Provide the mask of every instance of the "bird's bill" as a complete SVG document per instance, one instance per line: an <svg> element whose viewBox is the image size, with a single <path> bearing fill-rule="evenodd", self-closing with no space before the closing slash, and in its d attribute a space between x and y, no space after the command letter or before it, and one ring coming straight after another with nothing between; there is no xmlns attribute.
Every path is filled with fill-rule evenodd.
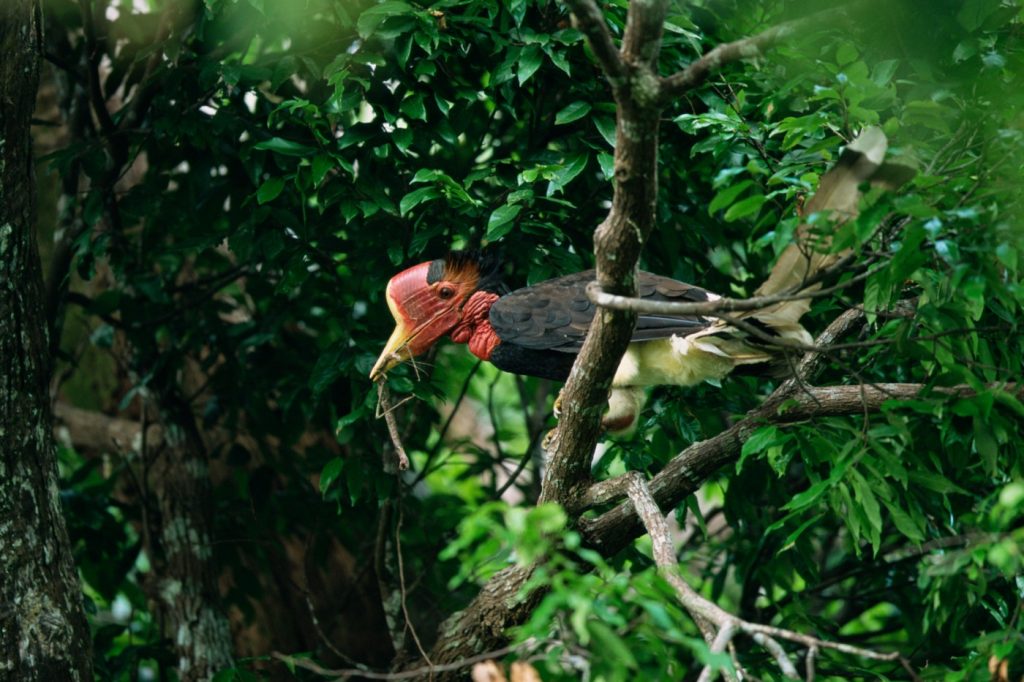
<svg viewBox="0 0 1024 682"><path fill-rule="evenodd" d="M398 365L426 352L443 336L448 332L458 319L458 311L449 307L441 310L430 316L427 320L411 326L401 314L396 314L396 327L372 369L370 375L371 380L376 381L384 377L389 370Z"/></svg>
<svg viewBox="0 0 1024 682"><path fill-rule="evenodd" d="M458 313L449 309L410 329L403 321L399 321L396 327L370 373L371 380L376 381L384 377L389 370L396 366L428 351L448 331L458 318Z"/></svg>
<svg viewBox="0 0 1024 682"><path fill-rule="evenodd" d="M371 380L376 381L386 375L388 371L399 364L413 358L409 346L415 335L414 330L410 331L403 323L399 322L393 332L372 369L370 375Z"/></svg>

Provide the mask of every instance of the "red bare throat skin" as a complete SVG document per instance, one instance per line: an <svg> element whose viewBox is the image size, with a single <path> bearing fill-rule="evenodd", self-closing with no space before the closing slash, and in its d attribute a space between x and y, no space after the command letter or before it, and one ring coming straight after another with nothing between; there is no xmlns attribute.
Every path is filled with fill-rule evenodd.
<svg viewBox="0 0 1024 682"><path fill-rule="evenodd" d="M490 308L499 297L496 293L478 291L468 299L462 310L462 317L459 323L450 333L452 340L458 343L468 343L470 352L480 359L489 360L492 352L499 343L500 339L489 323L488 317Z"/></svg>

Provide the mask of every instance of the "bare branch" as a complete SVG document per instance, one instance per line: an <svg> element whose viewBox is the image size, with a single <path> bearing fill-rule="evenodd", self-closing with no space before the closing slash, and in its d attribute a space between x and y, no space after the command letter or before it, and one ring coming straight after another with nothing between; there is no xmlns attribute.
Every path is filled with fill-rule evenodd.
<svg viewBox="0 0 1024 682"><path fill-rule="evenodd" d="M844 7L824 11L819 13L770 28L754 36L719 45L682 70L661 80L661 96L664 103L700 85L710 76L725 66L734 62L761 56L765 50L786 39L805 31L810 27L819 24L824 24L826 20L848 11L850 7Z"/></svg>
<svg viewBox="0 0 1024 682"><path fill-rule="evenodd" d="M627 495L627 488L634 472L628 472L625 474L617 476L594 483L586 492L583 499L583 504L588 508L607 503Z"/></svg>
<svg viewBox="0 0 1024 682"><path fill-rule="evenodd" d="M623 47L621 82L611 79L617 103L614 192L611 209L594 234L596 279L604 290L627 295L635 294L636 266L643 245L656 224L658 131L660 123L655 72L665 9L665 0L651 0L631 5L627 42L636 49ZM636 316L630 312L605 310L595 317L562 394L563 414L551 440L549 465L544 478L539 502L559 502L571 515L579 506L580 498L590 481L589 462L600 433L600 418L605 409L612 376L631 338ZM600 17L600 32L596 27L600 12L590 1L572 0L573 9L586 16L591 37L597 36L606 51L611 42L598 34L608 29Z"/></svg>
<svg viewBox="0 0 1024 682"><path fill-rule="evenodd" d="M655 501L642 474L638 472L629 472L628 476L627 492L635 510L652 540L653 557L662 575L675 591L678 599L694 619L706 640L713 644L715 640L715 624L721 626L729 621L731 616L709 601L703 598L683 580L679 573L675 550L665 517Z"/></svg>
<svg viewBox="0 0 1024 682"><path fill-rule="evenodd" d="M117 127L112 118L108 109L106 96L103 92L100 80L99 65L101 56L96 34L96 13L93 7L92 0L83 0L80 6L86 45L87 71L89 90L93 109L102 130L109 137L117 131Z"/></svg>
<svg viewBox="0 0 1024 682"><path fill-rule="evenodd" d="M626 310L638 313L669 315L700 315L714 317L719 313L757 310L778 303L810 299L831 295L864 280L883 269L888 264L882 264L831 287L822 289L764 296L757 296L743 299L723 298L699 302L658 301L615 295L603 291L597 282L591 282L586 289L588 297L595 305L618 310Z"/></svg>
<svg viewBox="0 0 1024 682"><path fill-rule="evenodd" d="M776 661L784 675L791 679L799 679L799 676L792 662L789 658L786 652L778 642L770 637L760 632L753 633L752 639L768 651Z"/></svg>
<svg viewBox="0 0 1024 682"><path fill-rule="evenodd" d="M711 645L711 653L722 653L730 644L738 631L733 623L728 623L718 631ZM711 665L706 665L702 670L698 678L698 682L711 682L715 676L715 672Z"/></svg>
<svg viewBox="0 0 1024 682"><path fill-rule="evenodd" d="M57 401L53 407L56 420L55 430L58 440L65 439L78 448L89 448L126 454L142 451L143 439L152 447L162 447L164 435L163 427L159 423L148 424L143 437L143 424L134 420L108 416L100 412L78 408L62 401Z"/></svg>
<svg viewBox="0 0 1024 682"><path fill-rule="evenodd" d="M788 382L774 392L764 404L735 425L711 438L693 444L671 460L650 482L650 487L658 503L666 507L675 507L688 495L694 493L716 470L738 458L741 446L757 427L767 424L786 424L826 416L840 416L878 411L886 402L916 399L932 394L954 397L966 397L977 394L974 389L965 385L950 387L931 387L924 384L892 383L798 388ZM580 521L586 539L606 555L614 554L641 531L639 520L631 504L624 503L594 519ZM1017 384L1003 384L989 387L1018 395L1024 394L1024 386ZM621 482L604 481L598 491L608 491L622 486ZM596 494L586 494L585 499L597 498ZM785 402L784 411L779 411Z"/></svg>
<svg viewBox="0 0 1024 682"><path fill-rule="evenodd" d="M434 665L424 647L416 630L409 612L407 602L407 590L405 577L404 562L401 541L401 528L404 517L404 508L399 500L398 516L394 534L395 540L401 604L401 608L405 621L405 626L409 631L420 654L431 669Z"/></svg>
<svg viewBox="0 0 1024 682"><path fill-rule="evenodd" d="M773 656L784 675L792 679L799 679L796 669L783 647L779 644L778 639L799 643L810 649L826 648L864 658L887 661L898 661L907 666L906 661L899 652L881 653L872 650L836 642L827 641L793 631L743 620L726 611L702 596L685 582L679 574L675 551L665 518L647 483L639 473L634 472L628 475L627 490L631 504L651 539L654 559L662 574L674 589L680 602L695 619L703 633L710 627L719 627L718 634L713 638L712 647L720 645L723 650L731 638L731 634L721 635L724 630L732 628L747 634ZM706 670L700 675L704 680Z"/></svg>
<svg viewBox="0 0 1024 682"><path fill-rule="evenodd" d="M624 82L626 75L626 70L601 11L593 0L566 0L576 20L577 26L586 37L601 67L614 90L619 88Z"/></svg>

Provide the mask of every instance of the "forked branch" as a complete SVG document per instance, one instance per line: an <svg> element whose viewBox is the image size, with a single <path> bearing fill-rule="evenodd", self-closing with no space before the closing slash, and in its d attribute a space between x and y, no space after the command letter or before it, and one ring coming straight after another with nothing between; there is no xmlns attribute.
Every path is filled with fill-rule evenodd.
<svg viewBox="0 0 1024 682"><path fill-rule="evenodd" d="M713 652L721 653L736 634L745 633L772 655L785 676L793 679L798 678L797 671L789 656L778 640L793 642L806 648L810 658L821 649L830 649L851 655L875 660L900 662L912 677L916 677L906 660L899 652L881 653L865 648L824 640L790 630L745 621L726 611L702 596L680 576L676 553L665 518L642 475L635 472L629 475L628 496L647 533L651 537L654 559L662 574L674 589L679 600L705 633L709 625L718 629L711 645ZM706 665L699 678L699 682L710 682L719 671Z"/></svg>

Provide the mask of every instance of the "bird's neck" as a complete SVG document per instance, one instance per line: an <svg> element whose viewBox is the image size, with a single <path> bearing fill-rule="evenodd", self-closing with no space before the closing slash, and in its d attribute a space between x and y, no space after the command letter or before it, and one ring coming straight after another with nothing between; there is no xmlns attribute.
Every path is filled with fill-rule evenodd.
<svg viewBox="0 0 1024 682"><path fill-rule="evenodd" d="M495 293L483 291L476 291L467 301L463 308L461 321L451 330L450 335L454 342L467 343L471 352L476 356L484 360L489 360L492 352L501 340L489 323L489 312L492 305L500 297Z"/></svg>

